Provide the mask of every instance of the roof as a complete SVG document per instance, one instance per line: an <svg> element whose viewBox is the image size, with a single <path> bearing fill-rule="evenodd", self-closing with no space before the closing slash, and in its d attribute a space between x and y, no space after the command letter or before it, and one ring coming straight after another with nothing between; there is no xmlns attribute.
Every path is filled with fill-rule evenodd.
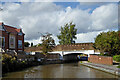
<svg viewBox="0 0 120 80"><path fill-rule="evenodd" d="M18 29L14 27L6 25L4 25L4 29L5 28L7 32L19 33L21 30L22 29ZM0 22L0 25L4 24Z"/></svg>

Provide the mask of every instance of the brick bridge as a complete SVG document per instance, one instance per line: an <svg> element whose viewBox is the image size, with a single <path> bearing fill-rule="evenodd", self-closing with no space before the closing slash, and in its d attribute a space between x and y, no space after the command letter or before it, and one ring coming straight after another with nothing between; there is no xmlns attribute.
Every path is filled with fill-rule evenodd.
<svg viewBox="0 0 120 80"><path fill-rule="evenodd" d="M100 54L98 50L97 52L93 47L93 43L75 43L77 44L65 45L59 45L55 46L55 49L54 47L52 52L50 52L48 53L54 54L58 53L62 56L72 54L77 54L75 55L80 54L87 54L89 58L90 53L91 54ZM25 48L25 52L43 52L41 51L42 47L28 47L30 48Z"/></svg>

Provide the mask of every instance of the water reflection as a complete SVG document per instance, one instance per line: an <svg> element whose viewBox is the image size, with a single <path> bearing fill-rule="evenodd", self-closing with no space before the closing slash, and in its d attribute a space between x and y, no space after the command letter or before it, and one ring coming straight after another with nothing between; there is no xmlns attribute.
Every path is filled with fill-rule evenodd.
<svg viewBox="0 0 120 80"><path fill-rule="evenodd" d="M8 73L6 77L9 78L117 78L119 77L108 73L107 73L97 70L81 65L78 63L70 63L66 64L56 64L46 65L42 65L35 67L30 68L26 70L18 72Z"/></svg>

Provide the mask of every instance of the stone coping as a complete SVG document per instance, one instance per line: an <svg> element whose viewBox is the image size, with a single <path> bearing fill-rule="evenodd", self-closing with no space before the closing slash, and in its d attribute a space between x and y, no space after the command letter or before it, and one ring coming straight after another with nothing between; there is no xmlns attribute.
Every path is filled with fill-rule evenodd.
<svg viewBox="0 0 120 80"><path fill-rule="evenodd" d="M112 65L113 66L109 65L98 64L86 62L84 63L79 63L81 64L92 68L100 70L106 72L119 76L120 76L120 68L116 68L116 67Z"/></svg>

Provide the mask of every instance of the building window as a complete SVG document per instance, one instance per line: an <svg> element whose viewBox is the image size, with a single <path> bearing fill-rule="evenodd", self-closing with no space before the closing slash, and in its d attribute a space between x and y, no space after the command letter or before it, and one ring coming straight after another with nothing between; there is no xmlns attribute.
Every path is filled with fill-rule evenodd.
<svg viewBox="0 0 120 80"><path fill-rule="evenodd" d="M17 34L21 36L22 36L22 35L21 31L20 33Z"/></svg>
<svg viewBox="0 0 120 80"><path fill-rule="evenodd" d="M0 47L4 48L5 46L5 37L0 37Z"/></svg>
<svg viewBox="0 0 120 80"><path fill-rule="evenodd" d="M9 42L9 47L11 48L15 48L15 36L14 35L10 35Z"/></svg>
<svg viewBox="0 0 120 80"><path fill-rule="evenodd" d="M18 40L18 48L21 49L22 49L22 40Z"/></svg>

